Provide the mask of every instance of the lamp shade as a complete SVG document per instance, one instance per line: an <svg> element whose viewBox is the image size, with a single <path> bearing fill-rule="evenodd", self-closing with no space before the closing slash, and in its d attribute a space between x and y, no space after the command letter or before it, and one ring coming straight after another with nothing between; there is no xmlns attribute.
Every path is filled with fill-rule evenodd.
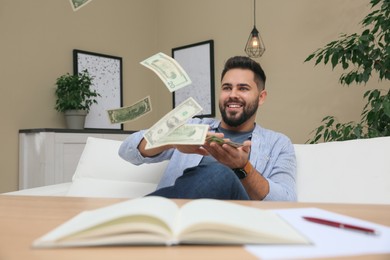
<svg viewBox="0 0 390 260"><path fill-rule="evenodd" d="M260 36L258 30L257 31L255 24L249 36L245 49L245 51L249 57L253 58L257 58L262 56L262 55L265 51L265 47L261 37Z"/></svg>

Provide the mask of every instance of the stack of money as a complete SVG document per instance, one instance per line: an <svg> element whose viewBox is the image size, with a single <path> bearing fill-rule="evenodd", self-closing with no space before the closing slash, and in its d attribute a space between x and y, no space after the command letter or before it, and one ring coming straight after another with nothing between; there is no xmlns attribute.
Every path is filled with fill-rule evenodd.
<svg viewBox="0 0 390 260"><path fill-rule="evenodd" d="M243 144L230 141L226 140L223 139L213 135L209 135L211 136L206 136L208 137L204 140L209 143L214 142L218 143L220 145L227 144L233 147L237 148L243 146Z"/></svg>
<svg viewBox="0 0 390 260"><path fill-rule="evenodd" d="M204 143L209 127L208 125L184 125L187 121L202 110L202 108L191 96L174 109L167 114L144 133L144 137L147 142L146 149L153 148L168 144L198 144L200 145ZM183 126L186 128L179 128Z"/></svg>
<svg viewBox="0 0 390 260"><path fill-rule="evenodd" d="M165 136L161 137L155 142L153 144L147 143L145 149L149 149L165 145L203 145L205 141L208 131L210 125L196 124L184 124L176 129L171 133Z"/></svg>

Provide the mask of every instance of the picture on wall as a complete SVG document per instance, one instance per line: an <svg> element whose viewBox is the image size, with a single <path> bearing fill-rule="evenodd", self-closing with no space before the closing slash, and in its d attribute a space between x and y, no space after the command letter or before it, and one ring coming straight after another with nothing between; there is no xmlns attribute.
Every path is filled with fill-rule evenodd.
<svg viewBox="0 0 390 260"><path fill-rule="evenodd" d="M111 124L107 111L108 110L122 107L123 102L122 93L122 58L109 55L90 52L75 49L73 52L74 74L78 73L86 69L93 78L92 83L92 89L97 91L101 96L96 98L98 104L93 104L86 118L85 125L85 129L116 129L123 130L123 124Z"/></svg>
<svg viewBox="0 0 390 260"><path fill-rule="evenodd" d="M214 47L213 40L209 40L175 48L172 49L172 56L183 68L187 73L192 81L191 85L173 92L173 109L189 97L193 98L202 106L203 110L196 117L215 117L215 98L214 75Z"/></svg>

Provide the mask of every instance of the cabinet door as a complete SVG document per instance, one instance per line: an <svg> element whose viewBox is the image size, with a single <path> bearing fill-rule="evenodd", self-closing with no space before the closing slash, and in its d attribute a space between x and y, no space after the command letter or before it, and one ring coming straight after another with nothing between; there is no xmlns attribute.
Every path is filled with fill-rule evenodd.
<svg viewBox="0 0 390 260"><path fill-rule="evenodd" d="M54 166L52 158L54 158L54 133L48 133L25 133L19 134L19 189L33 188L45 185L47 183L54 183L53 172ZM48 174L49 171L53 174Z"/></svg>
<svg viewBox="0 0 390 260"><path fill-rule="evenodd" d="M129 134L83 133L68 133L46 132L39 132L37 133L23 133L19 134L20 145L19 148L19 189L31 188L67 182L71 182L88 137L102 138L116 140L124 140Z"/></svg>

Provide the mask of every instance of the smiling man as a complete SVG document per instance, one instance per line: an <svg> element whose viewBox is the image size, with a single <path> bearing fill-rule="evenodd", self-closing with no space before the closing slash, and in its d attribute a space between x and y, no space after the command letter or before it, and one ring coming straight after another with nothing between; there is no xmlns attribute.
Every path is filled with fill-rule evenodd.
<svg viewBox="0 0 390 260"><path fill-rule="evenodd" d="M255 122L258 109L265 101L267 94L265 88L266 76L259 63L247 57L238 56L228 59L222 72L219 105L222 120L207 118L200 119L196 118L192 119L187 123L200 124L210 124L210 131L208 137L213 136L237 143L242 143L242 146L235 147L226 143L222 144L213 140L202 145L171 145L145 150L146 141L143 137L144 129L129 136L123 143L119 151L119 155L126 160L134 164L151 163L170 160L167 168L155 192L149 194L171 198L184 198L188 199L207 198L234 200L263 200L296 201L295 179L296 175L296 163L294 149L290 139L283 134L263 128Z"/></svg>

